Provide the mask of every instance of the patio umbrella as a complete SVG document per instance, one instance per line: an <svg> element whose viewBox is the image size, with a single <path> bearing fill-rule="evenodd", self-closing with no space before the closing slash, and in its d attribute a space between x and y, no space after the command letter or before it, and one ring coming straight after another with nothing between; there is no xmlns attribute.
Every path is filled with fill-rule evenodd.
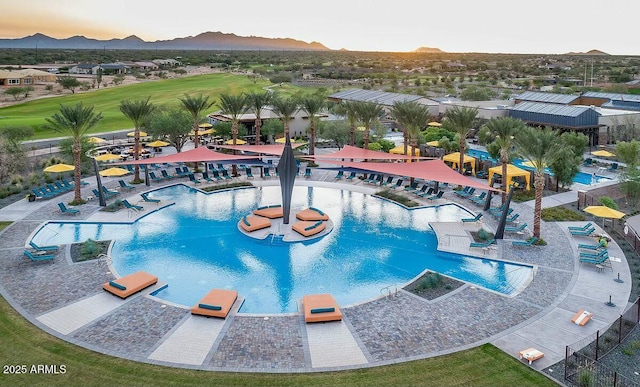
<svg viewBox="0 0 640 387"><path fill-rule="evenodd" d="M44 168L43 172L59 173L72 171L76 168L72 165L64 164L65 163L61 163L57 164Z"/></svg>
<svg viewBox="0 0 640 387"><path fill-rule="evenodd" d="M106 140L98 137L90 137L88 140L90 143L97 144L106 142Z"/></svg>
<svg viewBox="0 0 640 387"><path fill-rule="evenodd" d="M275 140L276 143L284 144L286 143L286 139L287 138L283 137ZM305 141L299 140L291 140L291 143L302 143Z"/></svg>
<svg viewBox="0 0 640 387"><path fill-rule="evenodd" d="M441 127L442 125L441 123L437 122L430 122L429 121L428 126L435 127Z"/></svg>
<svg viewBox="0 0 640 387"><path fill-rule="evenodd" d="M605 150L600 150L592 152L591 153L592 155L600 157L612 157L617 156L613 153Z"/></svg>
<svg viewBox="0 0 640 387"><path fill-rule="evenodd" d="M604 206L589 206L582 210L595 216L603 218L603 227L604 225L604 218L616 219L620 219L626 215L626 214L617 210Z"/></svg>
<svg viewBox="0 0 640 387"><path fill-rule="evenodd" d="M431 146L438 147L439 145L439 141L437 140L433 140L435 141L430 141L426 143L426 145Z"/></svg>
<svg viewBox="0 0 640 387"><path fill-rule="evenodd" d="M207 129L203 130L199 130L198 133L200 135L207 135L215 133L215 130L213 129ZM193 131L189 132L189 135L195 135L195 133L196 132Z"/></svg>
<svg viewBox="0 0 640 387"><path fill-rule="evenodd" d="M126 169L114 167L100 171L99 173L101 176L108 177L122 176L127 174L131 172L130 171Z"/></svg>
<svg viewBox="0 0 640 387"><path fill-rule="evenodd" d="M148 134L146 132L140 131L139 133L140 137L146 137ZM128 137L133 137L135 136L135 132L130 132L128 133L127 134Z"/></svg>
<svg viewBox="0 0 640 387"><path fill-rule="evenodd" d="M240 139L236 139L236 145L245 145L246 143L246 141ZM226 145L233 145L233 139L230 139L225 142Z"/></svg>
<svg viewBox="0 0 640 387"><path fill-rule="evenodd" d="M122 156L110 153L106 153L95 157L95 160L100 161L105 161L120 160Z"/></svg>
<svg viewBox="0 0 640 387"><path fill-rule="evenodd" d="M198 127L201 129L209 129L213 127L213 125L209 123L203 123L198 125Z"/></svg>
<svg viewBox="0 0 640 387"><path fill-rule="evenodd" d="M526 167L535 168L533 163L530 161L525 161L527 162L523 162L521 165ZM546 167L546 165L543 166Z"/></svg>
<svg viewBox="0 0 640 387"><path fill-rule="evenodd" d="M147 144L147 146L154 147L162 147L170 145L170 143L164 141L158 140L152 142Z"/></svg>

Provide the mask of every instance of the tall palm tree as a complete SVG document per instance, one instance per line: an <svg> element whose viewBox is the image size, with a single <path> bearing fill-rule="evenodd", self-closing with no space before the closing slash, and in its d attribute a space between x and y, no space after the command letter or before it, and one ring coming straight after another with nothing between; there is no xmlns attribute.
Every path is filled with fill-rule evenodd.
<svg viewBox="0 0 640 387"><path fill-rule="evenodd" d="M72 204L78 204L83 203L80 190L81 184L81 173L82 137L102 119L102 114L93 112L94 106L85 106L80 102L73 106L60 105L60 112L54 114L52 117L46 118L47 124L53 130L64 135L67 135L73 139L72 149L74 164L74 199Z"/></svg>
<svg viewBox="0 0 640 387"><path fill-rule="evenodd" d="M445 114L444 127L457 133L459 137L459 151L460 155L459 166L459 173L463 175L464 163L464 155L466 147L466 141L472 129L474 124L477 119L478 109L465 107L454 106L453 108L448 110Z"/></svg>
<svg viewBox="0 0 640 387"><path fill-rule="evenodd" d="M125 100L121 101L119 108L122 113L134 123L134 160L138 160L140 151L140 130L141 128L151 115L155 108L155 107L150 101L150 96L145 100ZM139 165L135 164L133 183L137 183L141 182L139 171L140 171Z"/></svg>
<svg viewBox="0 0 640 387"><path fill-rule="evenodd" d="M510 117L500 117L488 121L485 126L489 132L490 136L494 138L493 142L487 146L488 148L494 146L499 150L500 160L502 167L502 171L501 176L503 176L501 188L502 188L502 203L506 202L507 181L506 177L507 173L507 166L510 160L510 154L513 153L514 143L514 139L517 134L525 128L525 124L522 120Z"/></svg>
<svg viewBox="0 0 640 387"><path fill-rule="evenodd" d="M405 155L407 152L407 141L409 141L412 148L412 156L416 156L415 152L418 145L417 142L420 129L427 126L430 116L429 111L427 106L413 101L396 101L392 107L391 114L396 121L402 126L405 134Z"/></svg>
<svg viewBox="0 0 640 387"><path fill-rule="evenodd" d="M316 122L318 115L326 106L327 102L326 98L320 95L310 95L302 98L301 103L301 109L308 115L309 121L310 138L309 151L309 155L314 155L315 150L316 128Z"/></svg>
<svg viewBox="0 0 640 387"><path fill-rule="evenodd" d="M284 127L285 137L289 134L290 128L290 123L296 113L299 111L300 107L298 102L295 98L291 97L282 97L277 95L273 97L272 103L273 109L276 114L280 116L280 118L283 123Z"/></svg>
<svg viewBox="0 0 640 387"><path fill-rule="evenodd" d="M244 94L230 95L232 94L220 94L220 105L222 114L229 116L231 120L232 130L232 144L236 145L238 134L238 126L240 122L240 116L246 112L247 106L247 96ZM237 167L234 163L232 166L232 174L237 177ZM234 149L234 154L237 154Z"/></svg>
<svg viewBox="0 0 640 387"><path fill-rule="evenodd" d="M214 105L215 101L209 101L209 97L207 95L206 97L201 94L197 96L193 97L189 95L185 94L184 98L179 98L179 99L183 106L192 117L193 119L194 145L196 149L199 145L199 125L201 122L201 117L203 113Z"/></svg>
<svg viewBox="0 0 640 387"><path fill-rule="evenodd" d="M363 125L365 129L364 134L364 149L368 149L369 145L370 129L378 122L384 111L383 107L377 103L371 102L358 101L356 104L356 115L358 119Z"/></svg>
<svg viewBox="0 0 640 387"><path fill-rule="evenodd" d="M255 122L255 145L259 145L261 140L261 129L262 125L261 112L264 107L270 104L273 97L272 92L268 91L262 92L264 93L253 92L247 95L247 104L251 111L252 110L256 117Z"/></svg>
<svg viewBox="0 0 640 387"><path fill-rule="evenodd" d="M549 127L542 130L530 127L525 127L516 134L514 141L518 155L531 163L534 169L534 182L535 194L534 217L533 235L540 239L541 205L545 180L545 167L555 162L561 156L564 151L564 145L560 140L558 134Z"/></svg>

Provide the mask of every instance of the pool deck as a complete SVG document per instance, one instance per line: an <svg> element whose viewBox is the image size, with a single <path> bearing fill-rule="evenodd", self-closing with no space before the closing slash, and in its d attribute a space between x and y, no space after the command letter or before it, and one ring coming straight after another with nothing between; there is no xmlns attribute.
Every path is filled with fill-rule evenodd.
<svg viewBox="0 0 640 387"><path fill-rule="evenodd" d="M29 203L24 199L0 210L0 220L14 220L13 224L0 233L0 292L17 311L40 328L66 341L106 354L148 363L208 370L256 372L310 372L370 367L436 356L474 347L489 342L515 357L524 349L534 347L546 355L532 364L535 369L546 368L564 358L565 346L579 341L608 326L626 310L631 287L630 272L622 251L614 242L609 245L610 256L615 257L611 269L599 270L593 265L579 264L577 243L593 243L593 238L570 236L567 225L581 225L585 222L542 223L542 234L548 246L514 247L511 241L525 238L526 234L506 234L494 249L469 249L470 232L480 227L495 229L497 220L485 212L481 223L448 222L431 224L438 237L439 249L533 265L536 272L529 285L514 296L509 297L466 284L445 296L429 301L399 288L381 289L381 296L352 305L340 305L344 318L339 322L305 324L303 314L257 315L238 313L243 294L226 320L191 316L188 306L171 304L149 294L161 284L123 300L104 293L102 284L114 278L108 263L101 260L73 264L70 259L68 246L61 247L53 263L32 262L21 254L28 237L44 222L50 220L79 220L129 222L171 203L142 203L144 211L100 212L96 201L81 206L79 216L69 216L58 212L56 202L70 200L73 194L66 194L57 199ZM296 184L341 188L372 194L377 188L359 181L334 180L335 171L314 170L311 179L298 178ZM439 205L453 201L475 213L482 209L448 189L443 198L434 202L413 197L423 205ZM533 215L528 203L516 203L511 206L531 228ZM581 308L594 313L593 319L585 326L574 325L570 319ZM133 203L140 200L139 193L151 188L142 185L121 194ZM277 179L263 180L257 177L250 181L255 185L277 185ZM82 190L85 198L95 182ZM624 282L613 282L618 273ZM610 298L616 306L604 305ZM179 179L185 184L193 186L187 179ZM113 181L106 179L107 186L114 186ZM152 189L162 186L154 183Z"/></svg>

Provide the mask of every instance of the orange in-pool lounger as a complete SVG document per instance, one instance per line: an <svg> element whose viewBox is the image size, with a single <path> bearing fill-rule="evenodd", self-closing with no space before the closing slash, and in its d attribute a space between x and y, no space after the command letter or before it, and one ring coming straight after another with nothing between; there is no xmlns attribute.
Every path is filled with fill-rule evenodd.
<svg viewBox="0 0 640 387"><path fill-rule="evenodd" d="M338 305L334 298L329 294L316 294L314 295L305 295L303 298L303 307L305 318L305 322L316 322L337 321L342 320L342 314Z"/></svg>
<svg viewBox="0 0 640 387"><path fill-rule="evenodd" d="M238 223L241 228L248 232L250 232L269 227L271 226L271 221L266 218L258 216L244 216Z"/></svg>
<svg viewBox="0 0 640 387"><path fill-rule="evenodd" d="M329 216L325 213L315 208L311 207L310 208L300 211L296 214L296 218L303 221L320 221L320 220L324 221L329 220Z"/></svg>
<svg viewBox="0 0 640 387"><path fill-rule="evenodd" d="M143 271L140 271L103 284L103 289L115 295L124 299L131 295L140 291L158 282L158 278L157 277Z"/></svg>
<svg viewBox="0 0 640 387"><path fill-rule="evenodd" d="M226 318L238 296L238 292L234 290L220 289L213 289L199 301L200 302L191 308L191 313L194 314L210 317L215 317Z"/></svg>
<svg viewBox="0 0 640 387"><path fill-rule="evenodd" d="M325 222L319 221L314 222L312 221L300 221L295 223L292 227L293 230L306 237L314 235L319 233L324 230L325 230L326 226Z"/></svg>
<svg viewBox="0 0 640 387"><path fill-rule="evenodd" d="M283 217L283 209L281 205L273 205L269 206L263 206L253 211L254 215L262 216L270 219L274 219Z"/></svg>

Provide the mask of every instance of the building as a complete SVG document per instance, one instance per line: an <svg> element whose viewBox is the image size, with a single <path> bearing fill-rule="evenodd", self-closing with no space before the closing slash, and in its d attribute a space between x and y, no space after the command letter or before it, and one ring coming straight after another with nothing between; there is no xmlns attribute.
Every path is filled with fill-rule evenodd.
<svg viewBox="0 0 640 387"><path fill-rule="evenodd" d="M396 101L397 102L410 102L414 101L421 104L428 106L430 115L437 116L439 103L424 97L417 95L386 92L360 89L349 89L331 94L328 98L332 102L353 101L373 102L382 106L388 114Z"/></svg>
<svg viewBox="0 0 640 387"><path fill-rule="evenodd" d="M10 71L6 70L0 70L0 86L19 86L17 87L31 86L36 84L49 83L55 82L57 79L56 75L45 71L30 69L23 69L19 70L14 70Z"/></svg>

